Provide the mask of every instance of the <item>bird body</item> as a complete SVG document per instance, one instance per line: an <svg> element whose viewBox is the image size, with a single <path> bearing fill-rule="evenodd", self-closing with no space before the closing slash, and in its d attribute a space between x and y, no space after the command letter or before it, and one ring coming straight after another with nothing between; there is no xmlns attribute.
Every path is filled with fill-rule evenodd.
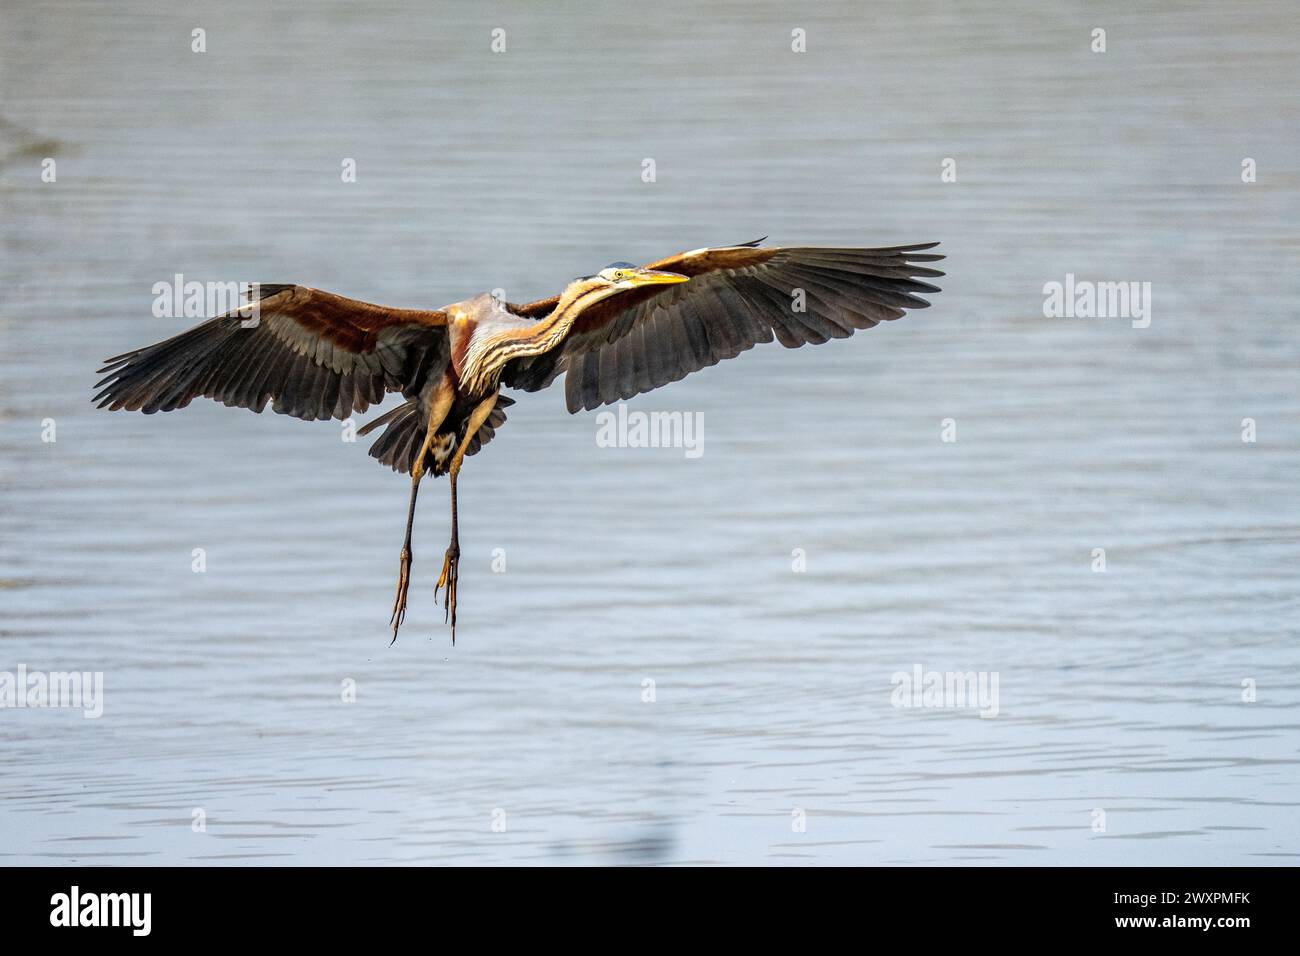
<svg viewBox="0 0 1300 956"><path fill-rule="evenodd" d="M465 394L480 396L496 386L502 365L492 354L497 351L525 341L524 335L536 324L536 320L517 315L506 308L500 300L487 292L464 301L446 306L451 347L451 369Z"/></svg>
<svg viewBox="0 0 1300 956"><path fill-rule="evenodd" d="M456 487L462 461L492 440L512 402L500 389L538 391L563 376L570 413L630 398L774 339L789 348L840 338L929 304L916 294L940 290L922 279L943 274L923 264L941 259L931 244L877 248L760 248L759 241L733 246L695 249L639 267L620 262L569 283L558 295L518 306L484 293L436 310L387 308L296 285L261 285L253 295L254 319L243 309L217 317L169 339L107 360L95 399L101 407L152 412L180 409L199 396L259 412L266 408L302 419L347 419L397 391L406 401L361 428L360 435L384 428L369 453L383 464L411 476L410 505L391 622L394 641L405 614L411 556L411 536L419 484L425 474L450 477L451 539L435 593L446 586L444 604L454 640L459 556Z"/></svg>

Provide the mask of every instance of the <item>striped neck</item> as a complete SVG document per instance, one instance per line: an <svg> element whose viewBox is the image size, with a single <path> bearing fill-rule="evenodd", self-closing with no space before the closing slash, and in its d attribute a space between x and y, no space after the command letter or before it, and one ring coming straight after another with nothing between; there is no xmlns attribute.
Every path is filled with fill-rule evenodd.
<svg viewBox="0 0 1300 956"><path fill-rule="evenodd" d="M562 294L555 308L546 318L534 323L489 332L478 341L472 342L466 355L464 385L472 394L488 391L498 380L506 363L514 359L531 357L547 353L557 347L568 333L576 319L586 308L621 291L618 287L599 279L583 279L571 283Z"/></svg>

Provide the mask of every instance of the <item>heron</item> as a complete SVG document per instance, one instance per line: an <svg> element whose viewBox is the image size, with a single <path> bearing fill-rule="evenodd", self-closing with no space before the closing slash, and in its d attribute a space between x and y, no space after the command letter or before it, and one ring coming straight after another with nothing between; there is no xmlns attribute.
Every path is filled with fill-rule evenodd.
<svg viewBox="0 0 1300 956"><path fill-rule="evenodd" d="M639 266L621 261L570 282L555 296L516 305L486 292L435 310L384 307L297 284L252 285L248 303L161 342L105 360L94 401L102 408L153 413L184 408L198 396L261 413L265 408L304 420L348 420L396 391L405 401L361 427L359 436L384 428L368 451L378 462L410 477L409 506L390 623L394 642L405 618L412 562L412 534L419 486L426 475L449 477L451 535L433 595L443 594L444 620L455 644L459 563L457 483L463 462L491 441L514 401L501 390L540 391L562 376L570 414L633 398L774 339L787 349L839 339L930 304L920 295L941 291L926 280L945 274L926 264L943 259L931 243L869 248L763 246L761 239L739 245L698 248Z"/></svg>

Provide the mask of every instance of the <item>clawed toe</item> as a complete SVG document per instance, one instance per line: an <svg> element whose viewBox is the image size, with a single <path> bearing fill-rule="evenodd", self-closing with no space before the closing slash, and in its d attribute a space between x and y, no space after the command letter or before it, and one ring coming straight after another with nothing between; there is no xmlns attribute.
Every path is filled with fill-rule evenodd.
<svg viewBox="0 0 1300 956"><path fill-rule="evenodd" d="M410 550L402 549L397 590L393 610L389 620L393 628L393 638L390 644L396 640L399 629L404 619L407 603L407 595L409 587L409 574L411 562Z"/></svg>
<svg viewBox="0 0 1300 956"><path fill-rule="evenodd" d="M458 547L452 546L446 552L442 569L435 591L435 602L439 591L445 587L444 602L444 622L450 624L452 635L452 643L455 643L456 610L459 551Z"/></svg>

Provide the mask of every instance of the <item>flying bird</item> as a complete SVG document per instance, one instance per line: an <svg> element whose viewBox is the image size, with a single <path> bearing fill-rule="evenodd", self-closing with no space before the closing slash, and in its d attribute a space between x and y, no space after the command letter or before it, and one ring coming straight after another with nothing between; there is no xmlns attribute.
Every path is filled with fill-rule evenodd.
<svg viewBox="0 0 1300 956"><path fill-rule="evenodd" d="M640 267L621 261L569 283L558 295L525 304L510 304L485 293L435 310L389 308L298 285L254 285L250 303L167 340L105 360L95 400L101 408L154 412L181 409L199 396L259 413L270 403L272 411L306 420L347 419L398 391L405 401L359 429L362 435L384 428L368 454L411 478L409 509L390 624L394 642L405 616L410 578L412 530L419 484L426 474L450 478L451 534L434 595L442 591L445 616L455 643L459 557L456 488L463 460L491 441L513 402L501 388L538 392L564 374L568 411L576 413L645 393L773 339L790 349L843 337L930 304L918 295L940 290L924 280L944 274L924 264L942 259L932 243L878 248L763 248L760 240L734 246L694 249Z"/></svg>

